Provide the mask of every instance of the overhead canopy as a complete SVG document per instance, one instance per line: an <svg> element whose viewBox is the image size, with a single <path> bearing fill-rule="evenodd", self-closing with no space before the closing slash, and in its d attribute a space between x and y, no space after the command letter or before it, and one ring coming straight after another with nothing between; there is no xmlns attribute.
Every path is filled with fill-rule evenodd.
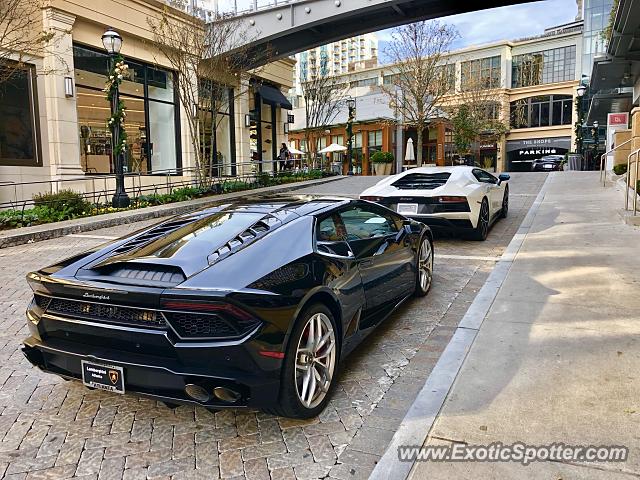
<svg viewBox="0 0 640 480"><path fill-rule="evenodd" d="M638 33L640 29L640 2L633 0L620 0L612 27L612 31L606 54L602 57L596 59L593 65L590 86L593 95L587 119L589 124L596 120L602 125L606 125L607 113L627 112L636 104L640 103L640 91L638 84L640 77L640 37Z"/></svg>
<svg viewBox="0 0 640 480"><path fill-rule="evenodd" d="M320 150L319 153L323 153L322 154L326 153L343 152L347 150L347 148L343 146L339 145L335 143L333 143L328 146Z"/></svg>
<svg viewBox="0 0 640 480"><path fill-rule="evenodd" d="M283 94L280 90L274 87L266 85L261 85L258 90L258 92L264 103L269 104L273 106L282 108L286 110L292 110L292 105L289 101Z"/></svg>

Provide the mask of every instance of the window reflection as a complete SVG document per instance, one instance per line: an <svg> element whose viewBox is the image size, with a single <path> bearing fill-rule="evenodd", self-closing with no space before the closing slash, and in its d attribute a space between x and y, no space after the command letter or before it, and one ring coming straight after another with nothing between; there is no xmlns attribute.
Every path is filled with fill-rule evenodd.
<svg viewBox="0 0 640 480"><path fill-rule="evenodd" d="M0 165L39 166L40 162L37 138L38 134L36 118L37 104L34 92L34 78L35 68L31 66L19 69L7 80L0 84Z"/></svg>
<svg viewBox="0 0 640 480"><path fill-rule="evenodd" d="M177 146L178 119L174 86L174 73L126 58L130 71L120 86L121 99L128 110L124 128L127 134L128 146L125 156L125 170L131 172L152 173L156 171L176 172L181 160ZM109 58L106 54L78 45L73 45L82 169L88 173L114 173L111 133L107 125L111 110L103 90L109 67Z"/></svg>

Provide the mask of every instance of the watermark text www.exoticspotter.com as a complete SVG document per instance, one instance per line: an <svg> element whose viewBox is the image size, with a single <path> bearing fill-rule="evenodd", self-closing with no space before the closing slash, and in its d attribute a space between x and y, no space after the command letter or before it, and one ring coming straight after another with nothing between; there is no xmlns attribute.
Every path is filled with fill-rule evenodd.
<svg viewBox="0 0 640 480"><path fill-rule="evenodd" d="M568 445L561 443L555 443L547 445L529 445L519 442L506 445L499 442L495 442L488 445L475 445L456 443L449 445L410 446L398 446L398 457L400 461L410 462L419 461L450 462L514 462L526 465L535 462L549 461L570 462L625 462L628 457L628 448L624 446L605 445L601 446L587 445Z"/></svg>

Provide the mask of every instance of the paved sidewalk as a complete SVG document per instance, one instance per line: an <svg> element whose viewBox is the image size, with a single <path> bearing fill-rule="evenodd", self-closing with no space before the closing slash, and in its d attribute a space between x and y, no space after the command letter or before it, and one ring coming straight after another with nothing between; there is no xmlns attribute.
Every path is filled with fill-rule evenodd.
<svg viewBox="0 0 640 480"><path fill-rule="evenodd" d="M584 479L623 479L640 477L640 259L636 251L640 242L640 229L625 225L615 211L621 207L621 195L615 189L599 186L597 172L565 172L551 175L543 191L544 196L516 254L426 440L427 445L462 443L481 444L522 442L539 445L561 442L568 445L624 445L631 449L627 463L540 462L525 466L515 463L427 462L415 463L409 477L413 479L501 479L505 478Z"/></svg>
<svg viewBox="0 0 640 480"><path fill-rule="evenodd" d="M623 445L629 447L629 459L624 463L537 462L527 466L516 463L474 462L417 462L408 475L412 480L463 479L615 479L640 478L640 398L638 394L640 363L640 294L639 282L640 260L635 251L640 242L640 229L625 225L617 213L621 204L621 192L598 185L598 172L565 172L551 175L521 227L470 308L374 472L373 478L404 478L412 464L396 460L398 444L452 445L456 443L486 445L497 442L507 445L518 442L534 445L561 443L568 445ZM416 435L416 425L424 428Z"/></svg>

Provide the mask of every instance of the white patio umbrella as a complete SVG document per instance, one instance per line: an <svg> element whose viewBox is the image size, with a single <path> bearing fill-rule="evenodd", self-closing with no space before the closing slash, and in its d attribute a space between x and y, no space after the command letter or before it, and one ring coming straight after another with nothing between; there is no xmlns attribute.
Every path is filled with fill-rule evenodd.
<svg viewBox="0 0 640 480"><path fill-rule="evenodd" d="M290 154L298 155L302 155L305 153L300 150L299 150L296 148L291 146L287 148Z"/></svg>
<svg viewBox="0 0 640 480"><path fill-rule="evenodd" d="M347 148L343 146L339 145L335 143L332 143L318 152L322 154L327 153L343 152L347 150Z"/></svg>
<svg viewBox="0 0 640 480"><path fill-rule="evenodd" d="M407 143L405 155L405 162L412 162L416 160L413 143L412 137L407 140Z"/></svg>

